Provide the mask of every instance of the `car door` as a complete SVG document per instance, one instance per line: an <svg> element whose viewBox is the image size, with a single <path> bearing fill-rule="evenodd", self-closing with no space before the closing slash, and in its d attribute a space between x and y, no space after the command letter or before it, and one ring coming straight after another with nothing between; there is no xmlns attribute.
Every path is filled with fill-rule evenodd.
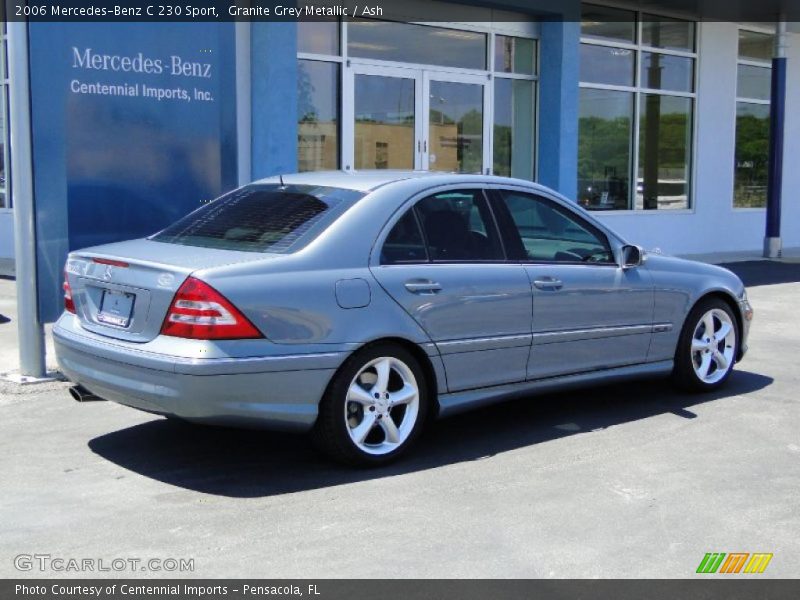
<svg viewBox="0 0 800 600"><path fill-rule="evenodd" d="M578 213L545 196L510 189L497 189L492 196L508 253L520 259L529 277L533 296L532 343L526 378L533 379L604 369L645 362L652 334L654 299L652 279L645 268L622 268L617 264L606 234Z"/></svg>
<svg viewBox="0 0 800 600"><path fill-rule="evenodd" d="M521 264L507 264L497 226L487 198L482 188L441 190L416 200L389 224L383 237L379 238L380 256L373 260L372 272L380 284L428 334L439 350L446 370L448 389L454 391L521 381L525 379L529 352L532 303L528 278Z"/></svg>

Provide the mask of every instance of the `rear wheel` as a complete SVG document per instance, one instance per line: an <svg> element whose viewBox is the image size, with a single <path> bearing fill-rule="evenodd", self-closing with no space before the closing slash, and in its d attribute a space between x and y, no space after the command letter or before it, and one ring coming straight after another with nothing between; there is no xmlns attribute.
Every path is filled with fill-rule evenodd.
<svg viewBox="0 0 800 600"><path fill-rule="evenodd" d="M313 438L320 449L335 460L355 465L378 465L390 462L406 451L417 438L426 419L429 402L424 372L413 355L402 347L394 344L383 343L365 348L352 356L336 374L320 404L318 418L313 431Z"/></svg>
<svg viewBox="0 0 800 600"><path fill-rule="evenodd" d="M691 391L710 391L723 385L731 373L738 350L738 329L735 317L729 305L719 298L709 298L699 302L692 310L686 320L679 341L675 359L673 378L678 385Z"/></svg>

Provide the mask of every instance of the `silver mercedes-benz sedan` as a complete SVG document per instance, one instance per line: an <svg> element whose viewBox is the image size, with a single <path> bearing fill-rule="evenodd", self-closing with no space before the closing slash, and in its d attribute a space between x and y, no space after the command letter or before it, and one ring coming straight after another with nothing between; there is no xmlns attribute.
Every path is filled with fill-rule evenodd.
<svg viewBox="0 0 800 600"><path fill-rule="evenodd" d="M644 252L640 246L629 244L574 203L539 184L491 176L381 171L296 174L262 180L223 195L151 237L70 252L65 268L65 310L54 329L57 358L64 373L78 385L73 394L91 394L142 410L195 422L309 431L318 445L333 458L353 464L381 464L396 458L413 444L428 419L502 400L546 391L642 377L670 375L682 389L707 392L722 385L744 353L752 312L741 279L724 268Z"/></svg>

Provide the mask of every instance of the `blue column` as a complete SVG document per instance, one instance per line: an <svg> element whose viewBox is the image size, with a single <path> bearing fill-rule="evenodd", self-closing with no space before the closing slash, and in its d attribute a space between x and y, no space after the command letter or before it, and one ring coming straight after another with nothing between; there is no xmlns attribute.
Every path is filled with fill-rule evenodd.
<svg viewBox="0 0 800 600"><path fill-rule="evenodd" d="M765 240L764 252L767 257L776 257L780 255L781 217L781 198L783 157L787 59L783 57L774 57L772 64L770 123L770 133Z"/></svg>
<svg viewBox="0 0 800 600"><path fill-rule="evenodd" d="M538 157L538 182L556 190L572 200L576 199L577 187L579 51L580 22L545 20L541 22L540 39L539 132Z"/></svg>
<svg viewBox="0 0 800 600"><path fill-rule="evenodd" d="M297 23L269 22L253 22L251 26L251 166L253 179L279 174L296 172L297 166Z"/></svg>

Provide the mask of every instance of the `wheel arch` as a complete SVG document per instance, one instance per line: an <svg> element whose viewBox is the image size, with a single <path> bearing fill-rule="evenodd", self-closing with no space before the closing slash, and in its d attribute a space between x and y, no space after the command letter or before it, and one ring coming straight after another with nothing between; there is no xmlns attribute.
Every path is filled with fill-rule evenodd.
<svg viewBox="0 0 800 600"><path fill-rule="evenodd" d="M361 345L350 354L348 358L338 367L331 377L326 388L326 393L340 371L347 363L351 357L367 348L380 344L392 344L400 346L412 354L417 360L425 375L425 382L431 403L427 418L432 420L438 417L440 409L438 394L439 378L430 356L425 351L420 345L406 338L393 336L373 339Z"/></svg>

